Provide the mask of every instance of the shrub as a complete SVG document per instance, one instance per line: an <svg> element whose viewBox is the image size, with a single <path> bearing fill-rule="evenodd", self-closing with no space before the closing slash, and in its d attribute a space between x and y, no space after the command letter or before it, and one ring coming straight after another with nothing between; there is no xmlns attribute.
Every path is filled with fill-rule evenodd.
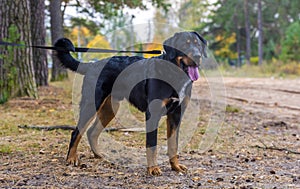
<svg viewBox="0 0 300 189"><path fill-rule="evenodd" d="M300 63L296 62L297 61L292 61L292 62L285 64L282 65L279 70L280 70L280 72L285 74L292 75L300 75Z"/></svg>
<svg viewBox="0 0 300 189"><path fill-rule="evenodd" d="M250 57L250 63L253 65L258 65L259 59L259 57L257 56L255 57Z"/></svg>

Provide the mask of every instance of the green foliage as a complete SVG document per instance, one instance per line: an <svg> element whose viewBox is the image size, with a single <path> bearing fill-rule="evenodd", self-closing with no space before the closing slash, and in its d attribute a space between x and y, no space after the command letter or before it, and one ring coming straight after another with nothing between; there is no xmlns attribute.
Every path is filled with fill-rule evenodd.
<svg viewBox="0 0 300 189"><path fill-rule="evenodd" d="M210 47L214 52L225 48L225 43L217 40L217 37L221 35L224 41L231 37L233 33L236 33L236 39L240 44L240 49L242 53L246 51L246 37L245 28L244 5L244 0L236 1L238 0L216 0L212 9L210 6L206 6L212 10L203 22L194 27L198 32L204 34L209 41ZM299 21L299 17L300 1L278 0L262 0L263 39L264 60L270 60L273 58L277 58L281 51L280 45L283 38L286 38L287 29L292 24ZM257 45L258 47L257 28L257 0L248 0L249 4L248 9L251 38L251 57L258 56L258 52ZM197 10L201 10L202 7L196 6L186 9L186 5L192 5L195 0L188 0L182 4L181 9L188 10L184 12L187 18L191 17L191 14L195 13L193 9ZM300 51L298 47L291 50L288 48L282 50L289 51L290 55L289 60L292 56L292 60L299 60L300 53L296 53ZM237 44L234 42L229 50L234 54L237 50ZM216 58L220 58L225 59L224 54L223 54ZM298 31L297 35L300 35L299 28L298 29L294 29L294 31ZM291 33L290 36L294 35L294 38L296 35ZM300 43L295 40L294 42L300 44ZM199 14L199 18L203 15ZM293 54L297 54L296 58ZM201 4L199 0L198 5Z"/></svg>
<svg viewBox="0 0 300 189"><path fill-rule="evenodd" d="M204 22L207 16L208 10L207 8L208 4L207 0L200 0L202 1L196 0L192 0L188 1L185 1L181 6L179 10L179 26L186 29L192 29L198 27L200 27Z"/></svg>
<svg viewBox="0 0 300 189"><path fill-rule="evenodd" d="M7 102L9 94L8 96L8 93L6 91L2 91L1 93L0 104L5 104L3 103ZM0 81L0 85L1 87L1 82L3 81Z"/></svg>
<svg viewBox="0 0 300 189"><path fill-rule="evenodd" d="M282 41L282 52L280 56L280 59L286 61L284 60L289 60L300 61L300 21L299 21L291 24L287 29L285 34L285 38Z"/></svg>
<svg viewBox="0 0 300 189"><path fill-rule="evenodd" d="M99 32L99 31L98 27L96 23L90 20L82 19L84 18L73 17L72 19L71 17L71 22L72 26L70 27L75 28L77 26L83 27L81 26L88 28L88 29L93 35L97 35Z"/></svg>
<svg viewBox="0 0 300 189"><path fill-rule="evenodd" d="M123 11L124 8L128 8L135 9L133 8L147 9L146 5L146 1L141 0L121 1L111 0L77 0L75 5L80 13L82 13L88 15L89 17L93 17L98 19L100 17L105 20L110 20L116 17L120 17L124 16ZM166 11L170 8L170 4L162 0L151 0L153 6L155 6L158 8L162 8ZM103 21L102 23L100 23L95 22L93 23L101 27L104 27Z"/></svg>

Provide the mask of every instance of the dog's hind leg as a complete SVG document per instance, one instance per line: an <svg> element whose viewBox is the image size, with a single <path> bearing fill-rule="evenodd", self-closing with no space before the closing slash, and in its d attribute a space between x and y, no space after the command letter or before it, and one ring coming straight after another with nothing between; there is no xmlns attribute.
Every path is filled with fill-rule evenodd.
<svg viewBox="0 0 300 189"><path fill-rule="evenodd" d="M76 166L80 163L79 162L77 154L77 148L80 141L84 132L85 132L88 126L93 119L96 112L94 108L90 108L94 106L89 105L91 104L87 104L81 103L85 105L83 105L80 110L80 116L76 129L72 132L69 147L67 158L67 162L68 164L72 164Z"/></svg>
<svg viewBox="0 0 300 189"><path fill-rule="evenodd" d="M117 111L119 107L119 102L115 100L112 99L111 95L110 95L105 98L97 112L97 116L95 121L92 126L88 129L87 134L89 143L91 147L91 149L94 154L96 158L101 158L101 155L98 149L98 138L103 129L104 129L115 116L115 114Z"/></svg>

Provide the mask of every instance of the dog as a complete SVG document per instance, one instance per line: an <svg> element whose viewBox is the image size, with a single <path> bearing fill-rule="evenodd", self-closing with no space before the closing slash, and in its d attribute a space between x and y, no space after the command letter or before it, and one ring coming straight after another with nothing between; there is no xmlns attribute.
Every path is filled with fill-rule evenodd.
<svg viewBox="0 0 300 189"><path fill-rule="evenodd" d="M140 56L115 56L92 63L82 63L72 57L70 51L76 51L71 41L66 38L61 38L55 43L55 47L60 49L57 53L57 57L65 67L73 71L84 75L84 79L82 89L82 98L80 104L80 111L79 120L76 129L72 132L67 157L68 164L79 165L79 160L77 154L77 148L83 134L91 123L94 122L87 132L87 137L92 151L96 157L102 157L98 149L98 138L101 132L115 116L121 100L126 99L139 110L145 113L146 123L146 142L147 174L155 176L163 174L157 164L156 156L157 134L158 123L161 117L167 115L168 158L173 171L185 173L187 171L187 167L179 163L177 152L178 148L178 134L181 120L190 99L193 81L197 80L199 76L198 68L203 57L207 57L207 41L200 35L196 32L178 32L163 42L164 51L161 55L147 59ZM136 65L137 69L133 69L126 74L123 73ZM117 80L121 84L115 89L113 88ZM138 80L135 86L129 86L128 82L133 84L135 80ZM169 81L175 83L176 87L172 86ZM120 79L117 78L122 74L125 75ZM166 81L160 77L167 77Z"/></svg>

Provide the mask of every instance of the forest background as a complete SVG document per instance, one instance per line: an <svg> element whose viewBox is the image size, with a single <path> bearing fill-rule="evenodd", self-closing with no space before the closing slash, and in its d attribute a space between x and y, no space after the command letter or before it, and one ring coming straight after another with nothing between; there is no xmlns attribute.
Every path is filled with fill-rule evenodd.
<svg viewBox="0 0 300 189"><path fill-rule="evenodd" d="M167 1L154 0L148 1L137 0L127 1L101 0L53 0L49 1L37 0L13 1L1 0L0 15L0 37L1 41L33 45L47 45L52 44L59 38L64 36L70 38L76 46L82 46L102 48L147 50L154 49L162 49L161 44L165 38L169 36L170 31L162 27L156 27L154 23L162 23L186 30L193 30L198 32L208 40L210 49L220 66L219 68L225 76L269 76L273 77L300 76L300 57L299 52L300 42L300 16L299 12L300 2L287 0L207 0L199 1L195 0ZM37 87L47 85L51 81L57 81L67 78L67 71L60 66L58 61L52 52L47 52L43 50L4 46L0 46L0 103L6 102L10 97L23 96L38 97ZM136 28L136 19L151 27L155 27L154 32L144 32L145 37L154 44L139 45L140 38ZM82 55L76 54L77 58L89 61L94 61L110 55L104 54Z"/></svg>

